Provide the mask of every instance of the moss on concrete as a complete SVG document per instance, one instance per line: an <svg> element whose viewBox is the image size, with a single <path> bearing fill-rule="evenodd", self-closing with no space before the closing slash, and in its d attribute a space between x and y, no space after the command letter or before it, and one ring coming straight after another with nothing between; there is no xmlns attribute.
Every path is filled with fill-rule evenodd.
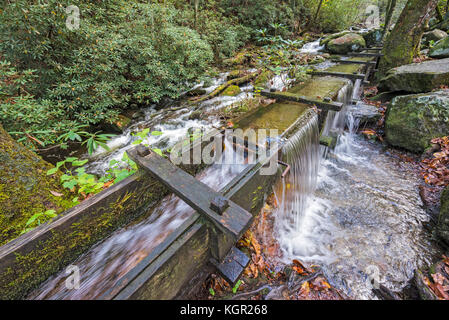
<svg viewBox="0 0 449 320"><path fill-rule="evenodd" d="M60 212L68 208L72 205L66 193L62 188L59 182L59 174L51 177L45 173L53 167L34 153L12 139L0 124L0 246L19 236L21 232L25 229L25 225L29 218L35 214L42 213L48 210L53 210ZM61 197L54 196L50 191L58 193L62 195Z"/></svg>

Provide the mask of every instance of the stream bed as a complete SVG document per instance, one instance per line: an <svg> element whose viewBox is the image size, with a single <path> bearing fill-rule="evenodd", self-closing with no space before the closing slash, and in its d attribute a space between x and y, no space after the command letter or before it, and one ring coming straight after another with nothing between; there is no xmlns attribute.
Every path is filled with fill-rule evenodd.
<svg viewBox="0 0 449 320"><path fill-rule="evenodd" d="M419 194L421 179L412 164L399 160L384 150L380 144L371 142L356 134L358 119L354 119L351 113L342 113L327 119L333 122L329 126L341 131L335 150L315 150L315 155L299 158L301 173L293 169L293 176L288 181L301 182L302 188L294 186L276 196L281 204L275 213L275 236L280 246L282 263L289 264L294 259L310 264L319 265L330 283L351 298L358 299L375 299L372 289L373 285L380 284L395 292L403 290L414 275L415 269L431 264L441 253L425 226L430 220ZM349 130L343 131L345 125Z"/></svg>
<svg viewBox="0 0 449 320"><path fill-rule="evenodd" d="M371 279L377 281L393 291L401 291L412 277L415 269L432 261L441 254L423 226L430 220L423 207L418 190L420 179L411 164L398 161L383 150L381 146L367 141L357 134L357 119L353 119L350 113L341 112L330 117L325 132L337 129L341 132L335 150L329 151L318 145L318 121L308 128L307 143L303 140L293 141L289 162L293 168L292 173L276 196L281 204L276 212L274 235L280 246L281 253L280 262L288 265L294 259L321 266L329 282L352 298L361 299L373 299ZM175 196L166 197L148 218L117 231L72 264L80 266L81 290L66 290L65 285L66 274L62 272L49 279L38 289L30 295L29 299L94 299L99 297L128 271L138 264L149 252L193 214L193 210ZM87 171L103 175L111 159L120 159L125 151L132 147L133 134L144 128L161 131L162 135L149 137L151 147L168 148L192 128L207 130L220 124L217 118L197 120L189 118L193 109L182 105L169 111L150 108L121 135L110 141L111 153L101 149L93 156ZM216 190L223 186L244 169L245 165L214 166L208 168L197 178ZM206 109L222 108L236 102L252 97L253 86L242 87L242 93L236 97L216 97L199 106ZM359 92L359 84L354 87L348 85L339 95L340 101L346 101L353 91ZM223 72L206 91L210 92L225 81L227 74ZM277 91L289 80L279 76L271 81ZM304 48L307 53L320 49L318 41ZM350 131L343 131L346 124ZM232 152L232 146L225 149ZM234 155L225 153L224 157Z"/></svg>

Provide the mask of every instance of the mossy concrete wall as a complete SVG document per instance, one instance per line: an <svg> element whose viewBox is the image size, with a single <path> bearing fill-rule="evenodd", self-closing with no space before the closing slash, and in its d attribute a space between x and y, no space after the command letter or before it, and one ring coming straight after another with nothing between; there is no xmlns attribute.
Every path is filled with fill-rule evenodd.
<svg viewBox="0 0 449 320"><path fill-rule="evenodd" d="M12 239L17 238L26 227L27 220L35 214L39 214L51 209L60 212L70 207L71 203L68 197L57 179L47 176L46 173L52 166L34 153L15 141L8 135L0 124L0 245L3 245ZM53 195L50 191L54 191L54 194L62 194L58 197Z"/></svg>

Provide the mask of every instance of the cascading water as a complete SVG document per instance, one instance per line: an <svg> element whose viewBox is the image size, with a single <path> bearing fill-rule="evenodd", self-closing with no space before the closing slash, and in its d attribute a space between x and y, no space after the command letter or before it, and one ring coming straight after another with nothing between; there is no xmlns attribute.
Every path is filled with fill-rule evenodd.
<svg viewBox="0 0 449 320"><path fill-rule="evenodd" d="M276 212L275 233L281 249L281 261L288 264L294 259L313 264L319 264L332 285L343 290L350 297L360 299L376 299L372 292L372 280L394 291L401 291L412 277L415 269L431 262L432 258L440 254L423 226L430 218L423 209L418 190L420 181L410 164L400 162L382 151L381 147L365 140L356 134L358 123L346 107L339 113L331 113L324 128L324 134L339 133L337 146L334 151L322 152L318 157L316 149L305 148L299 140L290 150L300 150L304 153L314 151L315 155L306 155L286 150L287 154L291 154L289 161L293 168L284 188L277 192L278 208ZM339 100L347 103L360 89L360 83L355 83L354 89L350 83L339 94ZM304 158L311 162L304 166ZM318 172L317 179L313 179L314 172ZM343 132L346 124L350 131Z"/></svg>
<svg viewBox="0 0 449 320"><path fill-rule="evenodd" d="M302 222L301 214L304 210L306 206L308 197L315 191L316 185L316 179L319 161L319 141L318 116L314 116L314 118L301 128L291 137L283 148L284 161L291 164L290 174L286 178L281 180L281 185L276 194L278 198L278 202L281 206L279 212L280 219L277 220L277 229L288 233L288 229L298 229Z"/></svg>
<svg viewBox="0 0 449 320"><path fill-rule="evenodd" d="M80 288L76 290L66 289L65 282L68 276L64 271L49 279L38 289L30 295L28 299L93 299L98 298L109 289L113 287L121 277L133 268L143 259L172 232L183 224L195 211L175 195L170 195L164 199L148 218L141 222L119 230L71 264L79 267L80 277ZM232 143L225 139L224 146L225 146L221 161L209 167L199 174L196 178L215 190L219 190L247 167L246 160L242 154L234 151Z"/></svg>

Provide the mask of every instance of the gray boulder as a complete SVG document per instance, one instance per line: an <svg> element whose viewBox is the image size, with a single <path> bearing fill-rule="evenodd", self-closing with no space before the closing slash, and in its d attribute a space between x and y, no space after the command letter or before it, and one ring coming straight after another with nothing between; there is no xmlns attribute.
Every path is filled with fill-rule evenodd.
<svg viewBox="0 0 449 320"><path fill-rule="evenodd" d="M439 41L430 49L429 54L430 57L439 59L444 58L449 58L449 37L447 37Z"/></svg>
<svg viewBox="0 0 449 320"><path fill-rule="evenodd" d="M383 91L404 91L412 93L416 93L429 92L441 85L447 85L449 82L449 59L442 59L440 60L432 60L414 64L405 65L389 70L386 76L380 81L379 88Z"/></svg>
<svg viewBox="0 0 449 320"><path fill-rule="evenodd" d="M386 115L385 130L387 142L396 147L400 147L416 153L421 153L430 146L430 142L433 138L445 136L449 134L449 90L442 90L434 92L423 94L400 96L393 99L387 111Z"/></svg>
<svg viewBox="0 0 449 320"><path fill-rule="evenodd" d="M353 52L360 51L361 49L366 47L366 43L364 39L360 34L354 33L348 33L338 38L330 40L326 45L326 50L331 53L336 54L345 54L349 52Z"/></svg>
<svg viewBox="0 0 449 320"><path fill-rule="evenodd" d="M357 104L350 107L349 111L353 118L357 120L360 126L369 125L377 123L380 119L381 115L377 107L375 106L362 103L357 103Z"/></svg>
<svg viewBox="0 0 449 320"><path fill-rule="evenodd" d="M437 42L449 36L448 35L445 31L444 31L437 29L430 31L423 34L422 41L423 46L427 47L430 43L432 41Z"/></svg>

